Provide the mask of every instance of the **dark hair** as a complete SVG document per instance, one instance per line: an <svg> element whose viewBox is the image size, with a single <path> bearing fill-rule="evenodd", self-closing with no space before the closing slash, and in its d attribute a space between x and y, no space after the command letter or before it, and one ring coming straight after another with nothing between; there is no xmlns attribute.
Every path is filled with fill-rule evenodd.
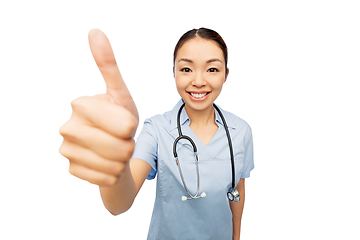
<svg viewBox="0 0 360 240"><path fill-rule="evenodd" d="M175 58L176 60L178 50L189 40L194 38L198 36L205 39L214 41L218 44L222 51L224 56L225 62L226 74L227 76L228 70L227 66L228 58L228 54L227 47L224 41L220 35L215 31L210 29L204 28L200 28L198 29L193 29L185 33L179 40L176 46L175 46L173 59L174 65L175 63Z"/></svg>

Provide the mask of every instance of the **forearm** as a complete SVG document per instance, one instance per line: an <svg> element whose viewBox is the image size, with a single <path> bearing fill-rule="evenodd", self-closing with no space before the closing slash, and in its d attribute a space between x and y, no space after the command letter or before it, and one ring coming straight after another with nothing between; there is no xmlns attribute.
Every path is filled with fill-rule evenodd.
<svg viewBox="0 0 360 240"><path fill-rule="evenodd" d="M135 185L130 169L129 165L128 163L124 172L120 178L117 184L111 187L100 187L100 191L101 197L105 207L111 214L116 215L126 212L131 206L136 196L136 190Z"/></svg>
<svg viewBox="0 0 360 240"><path fill-rule="evenodd" d="M233 224L233 240L239 240L240 238L241 222L244 205L245 198L245 194L243 194L239 193L241 194L241 198L239 202L233 204L236 204L235 209L231 212L233 212L233 216L232 220Z"/></svg>
<svg viewBox="0 0 360 240"><path fill-rule="evenodd" d="M240 180L237 186L236 187L240 194L240 201L238 202L230 202L230 207L232 212L233 232L233 240L239 240L240 238L241 223L244 206L245 200L245 179L240 179Z"/></svg>

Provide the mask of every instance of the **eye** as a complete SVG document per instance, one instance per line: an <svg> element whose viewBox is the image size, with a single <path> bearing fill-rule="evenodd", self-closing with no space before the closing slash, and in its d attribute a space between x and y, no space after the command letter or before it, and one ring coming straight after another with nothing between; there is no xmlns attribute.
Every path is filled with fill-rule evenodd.
<svg viewBox="0 0 360 240"><path fill-rule="evenodd" d="M220 71L216 68L211 68L207 71L212 72L218 72Z"/></svg>
<svg viewBox="0 0 360 240"><path fill-rule="evenodd" d="M191 72L191 69L186 67L184 68L183 68L179 71L186 72Z"/></svg>

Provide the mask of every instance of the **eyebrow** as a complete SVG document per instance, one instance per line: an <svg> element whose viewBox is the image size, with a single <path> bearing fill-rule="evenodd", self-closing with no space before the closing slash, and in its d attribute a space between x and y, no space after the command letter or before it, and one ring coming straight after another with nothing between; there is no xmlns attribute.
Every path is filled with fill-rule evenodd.
<svg viewBox="0 0 360 240"><path fill-rule="evenodd" d="M214 59L210 59L205 63L218 62L222 63L222 61L221 60L217 58L212 58Z"/></svg>
<svg viewBox="0 0 360 240"><path fill-rule="evenodd" d="M218 62L222 63L223 62L219 59L217 58L214 58L210 59L205 63ZM178 62L183 61L191 63L192 63L194 62L190 59L184 58L180 58Z"/></svg>
<svg viewBox="0 0 360 240"><path fill-rule="evenodd" d="M181 58L181 60L180 58L178 62L183 61L191 63L193 63L193 61L189 59L185 58Z"/></svg>

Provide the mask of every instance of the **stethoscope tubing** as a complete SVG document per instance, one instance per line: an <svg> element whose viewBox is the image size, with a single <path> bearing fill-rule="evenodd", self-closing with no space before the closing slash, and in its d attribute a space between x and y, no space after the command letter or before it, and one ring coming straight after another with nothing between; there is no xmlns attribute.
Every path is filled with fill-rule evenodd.
<svg viewBox="0 0 360 240"><path fill-rule="evenodd" d="M198 163L197 149L196 145L192 139L189 136L183 135L181 130L180 123L180 116L181 112L185 105L185 102L180 108L177 117L177 121L178 131L179 135L174 142L173 147L173 152L179 172L180 172L181 179L183 183L184 187L191 199L196 199L201 197L198 196L199 192L200 181ZM192 195L188 189L183 176L178 157L176 149L177 144L180 139L185 139L189 141L192 145L195 157L196 170L197 174L197 191L195 195Z"/></svg>
<svg viewBox="0 0 360 240"><path fill-rule="evenodd" d="M227 124L223 115L219 108L214 104L213 105L214 107L218 112L223 122L227 137L230 151L231 162L232 174L232 188L235 188L235 173L234 156L233 151L231 137L228 128Z"/></svg>
<svg viewBox="0 0 360 240"><path fill-rule="evenodd" d="M188 136L182 134L180 123L180 118L181 112L185 105L185 103L183 103L179 109L177 117L177 124L179 136L175 139L173 146L173 152L180 174L184 187L191 199L197 199L205 196L207 195L204 193L200 195L202 196L198 196L199 192L200 178L199 180L199 171L198 162L197 149L196 145L192 139ZM191 144L193 148L195 157L196 168L197 174L197 191L195 195L191 195L190 191L188 189L183 176L177 154L176 147L179 140L182 140L180 139L185 139L189 141ZM239 193L235 189L235 168L233 151L231 137L228 128L227 124L223 115L219 108L214 104L213 105L215 109L216 109L220 116L222 120L226 133L228 141L230 152L231 163L232 173L232 186L229 190L228 194L233 192L235 190L235 195ZM185 197L185 200L190 199ZM235 200L239 202L239 199Z"/></svg>

